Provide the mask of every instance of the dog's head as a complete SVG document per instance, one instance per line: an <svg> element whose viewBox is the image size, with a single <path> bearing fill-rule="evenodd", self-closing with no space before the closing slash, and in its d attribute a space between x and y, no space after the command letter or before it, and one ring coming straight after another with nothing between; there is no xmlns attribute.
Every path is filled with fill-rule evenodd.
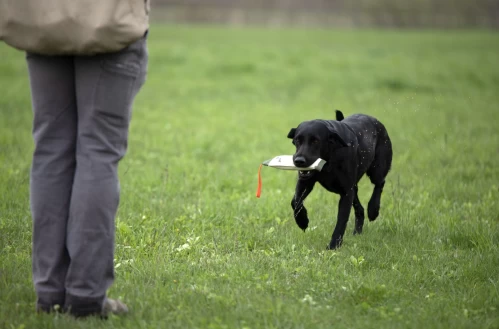
<svg viewBox="0 0 499 329"><path fill-rule="evenodd" d="M345 140L343 136L334 127L330 121L320 120L313 120L311 121L305 121L301 123L297 127L290 130L287 137L291 139L296 148L296 152L293 156L293 161L296 167L307 167L313 164L319 157L328 161L332 151L338 148L350 146ZM311 171L299 171L300 178L307 178L313 176L315 173Z"/></svg>

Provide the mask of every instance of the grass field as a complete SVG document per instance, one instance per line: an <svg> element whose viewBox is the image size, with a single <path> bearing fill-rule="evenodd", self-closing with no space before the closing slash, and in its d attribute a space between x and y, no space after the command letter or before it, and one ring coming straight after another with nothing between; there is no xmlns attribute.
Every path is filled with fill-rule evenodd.
<svg viewBox="0 0 499 329"><path fill-rule="evenodd" d="M117 221L116 280L109 295L125 299L133 312L125 318L74 320L66 316L35 315L35 297L31 280L31 223L28 198L32 116L24 54L0 45L0 328L426 328L499 328L499 34L485 31L425 32L226 29L153 26L149 41L150 59L148 79L135 104L128 154L120 166L122 199ZM382 199L381 215L375 222L367 223L361 236L353 236L353 211L342 248L336 251L325 251L335 225L338 196L317 187L306 202L311 222L306 234L295 225L290 204L296 178L295 173L264 168L262 198L255 198L259 162L279 154L292 154L295 149L285 135L302 120L317 118L332 119L337 108L347 115L360 112L375 116L386 125L394 146L394 161ZM373 187L365 178L359 186L359 197L366 208Z"/></svg>

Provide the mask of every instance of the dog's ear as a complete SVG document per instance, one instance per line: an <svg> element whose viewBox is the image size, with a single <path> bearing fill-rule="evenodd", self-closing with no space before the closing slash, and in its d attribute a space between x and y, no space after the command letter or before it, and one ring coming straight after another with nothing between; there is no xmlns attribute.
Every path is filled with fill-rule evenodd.
<svg viewBox="0 0 499 329"><path fill-rule="evenodd" d="M293 139L295 136L296 128L291 128L291 129L288 134L287 137L288 138Z"/></svg>
<svg viewBox="0 0 499 329"><path fill-rule="evenodd" d="M342 121L344 118L344 116L342 112L338 110L335 110L336 114L336 120L338 121Z"/></svg>
<svg viewBox="0 0 499 329"><path fill-rule="evenodd" d="M331 143L335 143L335 142L340 144L344 147L348 147L352 144L348 143L347 144L344 140L338 133L334 132L330 132L329 136L329 140Z"/></svg>

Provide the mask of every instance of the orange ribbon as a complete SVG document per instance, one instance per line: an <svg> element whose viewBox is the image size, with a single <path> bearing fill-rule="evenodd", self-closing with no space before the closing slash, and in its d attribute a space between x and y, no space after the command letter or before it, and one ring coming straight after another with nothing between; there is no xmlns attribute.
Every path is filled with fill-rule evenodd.
<svg viewBox="0 0 499 329"><path fill-rule="evenodd" d="M260 166L258 172L258 183L256 193L256 197L259 198L260 198L262 185L261 176L261 169L263 164L260 164Z"/></svg>

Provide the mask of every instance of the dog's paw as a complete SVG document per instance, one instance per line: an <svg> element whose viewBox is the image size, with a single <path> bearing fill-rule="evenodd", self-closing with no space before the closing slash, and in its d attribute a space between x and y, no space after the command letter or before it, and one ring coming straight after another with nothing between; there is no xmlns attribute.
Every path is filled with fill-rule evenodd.
<svg viewBox="0 0 499 329"><path fill-rule="evenodd" d="M342 240L341 236L340 238L333 238L327 247L327 250L335 250L339 248L341 246L343 238Z"/></svg>
<svg viewBox="0 0 499 329"><path fill-rule="evenodd" d="M300 227L299 228L303 230L304 231L308 228L309 220L307 217L303 218L303 216L298 216L300 217L295 217L296 224Z"/></svg>
<svg viewBox="0 0 499 329"><path fill-rule="evenodd" d="M341 245L336 245L329 243L331 244L327 245L326 250L335 250L339 248L340 246Z"/></svg>
<svg viewBox="0 0 499 329"><path fill-rule="evenodd" d="M297 225L304 231L305 231L308 226L309 222L309 220L306 208L302 205L301 207L295 209L294 212L294 217Z"/></svg>
<svg viewBox="0 0 499 329"><path fill-rule="evenodd" d="M355 227L355 228L353 232L354 235L357 235L362 233L363 228L362 226L360 227Z"/></svg>
<svg viewBox="0 0 499 329"><path fill-rule="evenodd" d="M374 221L379 215L380 207L378 206L373 205L369 204L368 207L368 217L370 221Z"/></svg>

